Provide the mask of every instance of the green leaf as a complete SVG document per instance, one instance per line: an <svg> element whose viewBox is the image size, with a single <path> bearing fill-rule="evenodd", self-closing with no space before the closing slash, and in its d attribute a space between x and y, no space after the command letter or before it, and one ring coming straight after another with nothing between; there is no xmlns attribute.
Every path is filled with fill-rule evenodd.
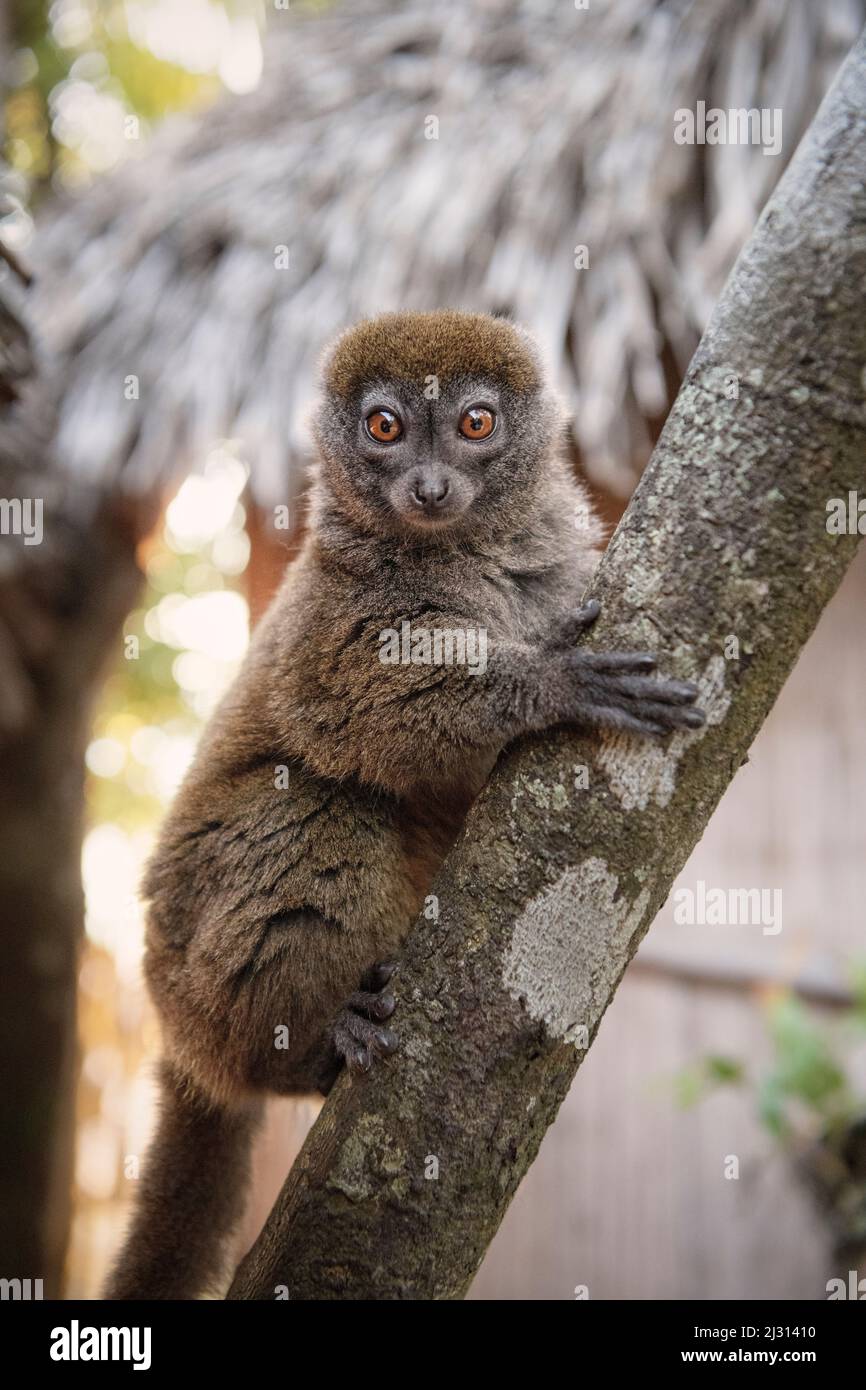
<svg viewBox="0 0 866 1390"><path fill-rule="evenodd" d="M705 1068L709 1078L713 1081L722 1084L740 1083L745 1080L745 1068L742 1062L734 1058L721 1055L710 1055L705 1060Z"/></svg>
<svg viewBox="0 0 866 1390"><path fill-rule="evenodd" d="M773 1077L763 1078L758 1089L758 1111L761 1119L765 1126L775 1137L780 1138L786 1134L789 1128L785 1113L783 1096L776 1081Z"/></svg>
<svg viewBox="0 0 866 1390"><path fill-rule="evenodd" d="M798 1098L814 1109L823 1112L846 1092L846 1077L843 1067L834 1054L825 1035L814 1025L802 1005L790 995L775 1003L771 1013L771 1030L778 1061L772 1079L782 1095Z"/></svg>

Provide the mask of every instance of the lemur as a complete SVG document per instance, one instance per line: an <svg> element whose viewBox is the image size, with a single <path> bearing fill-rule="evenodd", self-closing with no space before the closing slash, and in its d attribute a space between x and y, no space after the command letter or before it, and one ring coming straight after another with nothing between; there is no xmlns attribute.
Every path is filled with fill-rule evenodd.
<svg viewBox="0 0 866 1390"><path fill-rule="evenodd" d="M106 1288L107 1298L184 1298L217 1287L228 1237L242 1211L252 1137L267 1096L329 1089L342 1065L363 1073L398 1045L392 1028L394 961L440 865L502 748L516 736L562 724L654 736L701 725L692 683L657 678L650 653L586 651L575 640L596 618L600 605L582 599L598 559L602 527L565 459L565 418L530 336L511 322L477 313L386 313L348 329L327 352L312 426L317 446L308 534L253 638L240 673L209 724L164 826L142 886L148 910L145 976L162 1024L161 1117L141 1175L131 1231ZM418 633L484 633L486 662L415 660L433 648ZM383 660L385 632L409 634L409 659Z"/></svg>

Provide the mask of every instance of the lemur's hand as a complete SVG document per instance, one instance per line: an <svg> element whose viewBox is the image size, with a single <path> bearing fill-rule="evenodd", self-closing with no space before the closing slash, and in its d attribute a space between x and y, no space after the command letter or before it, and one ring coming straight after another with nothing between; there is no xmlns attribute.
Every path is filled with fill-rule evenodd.
<svg viewBox="0 0 866 1390"><path fill-rule="evenodd" d="M604 728L644 735L664 735L674 730L699 728L706 722L703 712L693 706L699 689L691 682L660 679L650 674L657 666L653 654L628 652L616 653L579 650L559 656L565 670L573 679L573 686L567 697L566 719L589 728Z"/></svg>
<svg viewBox="0 0 866 1390"><path fill-rule="evenodd" d="M705 715L693 705L699 689L690 682L657 679L650 675L656 669L656 658L650 653L608 653L581 649L575 652L565 650L594 624L602 609L599 600L592 599L559 622L545 645L548 651L556 652L564 670L570 678L566 686L564 720L590 728L606 728L644 735L664 735L675 729L702 727Z"/></svg>

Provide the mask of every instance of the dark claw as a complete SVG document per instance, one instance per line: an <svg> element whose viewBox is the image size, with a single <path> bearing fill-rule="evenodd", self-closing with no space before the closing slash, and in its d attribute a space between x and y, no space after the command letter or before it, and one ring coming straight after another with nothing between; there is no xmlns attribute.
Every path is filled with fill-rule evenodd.
<svg viewBox="0 0 866 1390"><path fill-rule="evenodd" d="M684 707L645 702L636 706L635 713L638 718L650 721L661 727L665 733L681 728L700 728L706 720L701 711Z"/></svg>
<svg viewBox="0 0 866 1390"><path fill-rule="evenodd" d="M655 686L654 699L672 704L692 704L699 692L697 686L690 682L682 682L674 680L658 681Z"/></svg>
<svg viewBox="0 0 866 1390"><path fill-rule="evenodd" d="M396 1034L392 1030L385 1028L377 1030L376 1040L379 1051L384 1055L391 1055L397 1050L398 1044L398 1039Z"/></svg>
<svg viewBox="0 0 866 1390"><path fill-rule="evenodd" d="M593 722L596 727L635 734L643 737L651 735L664 736L671 731L667 727L643 716L637 711L630 713L619 707L606 707L602 706L593 711Z"/></svg>
<svg viewBox="0 0 866 1390"><path fill-rule="evenodd" d="M681 720L687 727L694 728L702 727L706 721L706 716L702 710L694 708L681 709Z"/></svg>
<svg viewBox="0 0 866 1390"><path fill-rule="evenodd" d="M388 1055L396 1049L397 1040L395 1034L389 1029L379 1027L370 1020L347 1009L343 1026L346 1034L363 1047L377 1055Z"/></svg>

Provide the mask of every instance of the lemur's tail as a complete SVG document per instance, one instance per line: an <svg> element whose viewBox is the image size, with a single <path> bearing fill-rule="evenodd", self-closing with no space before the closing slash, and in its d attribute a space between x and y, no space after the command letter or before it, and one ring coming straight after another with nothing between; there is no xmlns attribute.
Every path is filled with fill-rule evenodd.
<svg viewBox="0 0 866 1390"><path fill-rule="evenodd" d="M190 1299L214 1291L224 1271L227 1241L242 1214L249 1173L251 1142L264 1106L255 1101L236 1111L218 1108L194 1093L166 1060L160 1064L161 1099L159 1123L143 1164L133 1218L123 1248L106 1283L102 1297L115 1300L153 1300Z"/></svg>

